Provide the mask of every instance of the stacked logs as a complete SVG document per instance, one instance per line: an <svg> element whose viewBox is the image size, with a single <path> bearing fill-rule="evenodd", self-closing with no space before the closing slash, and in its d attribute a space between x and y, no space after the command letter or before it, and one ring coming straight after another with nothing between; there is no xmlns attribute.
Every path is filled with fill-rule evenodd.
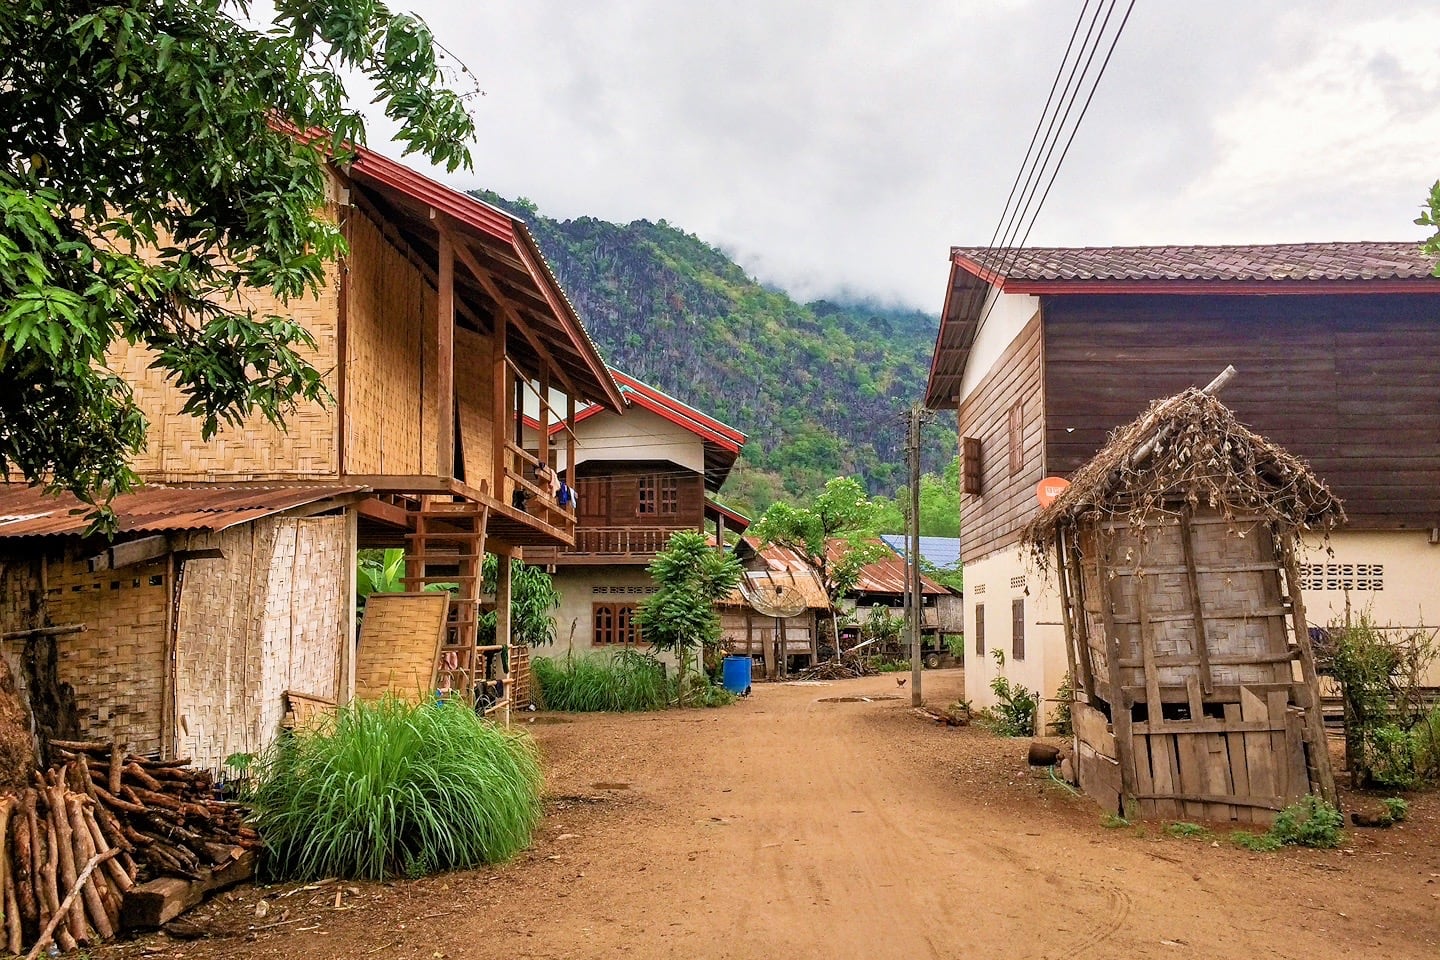
<svg viewBox="0 0 1440 960"><path fill-rule="evenodd" d="M120 912L125 893L141 881L166 875L194 879L260 845L256 832L243 823L243 807L214 799L214 782L209 772L187 768L187 760L159 761L125 753L117 746L101 742L51 741L51 755L57 762L48 772L35 771L32 785L16 795L0 797L0 902L4 909L4 937L13 955L29 942L35 954L52 939L64 951L112 937L120 927Z"/></svg>

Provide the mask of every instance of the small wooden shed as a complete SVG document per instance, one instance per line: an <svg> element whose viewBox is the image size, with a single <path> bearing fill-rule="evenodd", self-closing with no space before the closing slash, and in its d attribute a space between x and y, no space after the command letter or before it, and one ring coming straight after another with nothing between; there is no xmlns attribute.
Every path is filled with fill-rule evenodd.
<svg viewBox="0 0 1440 960"><path fill-rule="evenodd" d="M1057 564L1069 663L1077 692L1073 707L1077 769L1082 789L1117 814L1267 824L1280 809L1309 793L1337 802L1319 705L1319 693L1296 562L1297 539L1305 530L1327 531L1345 519L1342 505L1302 461L1247 428L1216 398L1194 389L1153 404L1139 419L1115 432L1102 450L1075 473L1071 486L1027 527L1024 537L1042 563Z"/></svg>

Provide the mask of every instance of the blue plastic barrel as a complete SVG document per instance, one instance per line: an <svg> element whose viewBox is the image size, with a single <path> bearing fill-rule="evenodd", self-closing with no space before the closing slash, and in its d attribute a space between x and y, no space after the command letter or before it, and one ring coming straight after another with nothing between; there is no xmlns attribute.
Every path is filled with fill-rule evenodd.
<svg viewBox="0 0 1440 960"><path fill-rule="evenodd" d="M752 667L753 662L751 656L726 656L723 661L722 674L722 686L727 690L739 696L748 696L751 691Z"/></svg>

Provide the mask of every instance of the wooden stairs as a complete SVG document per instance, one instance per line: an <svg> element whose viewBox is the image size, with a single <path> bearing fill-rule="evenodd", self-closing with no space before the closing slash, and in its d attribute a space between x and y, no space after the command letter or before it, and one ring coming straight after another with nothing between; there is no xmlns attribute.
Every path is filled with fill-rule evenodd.
<svg viewBox="0 0 1440 960"><path fill-rule="evenodd" d="M413 516L413 532L409 533L404 582L407 591L445 588L453 593L445 636L435 670L434 685L438 697L453 697L488 714L502 710L509 702L508 656L502 644L481 644L477 619L495 604L482 594L482 568L489 508L481 503L424 496Z"/></svg>

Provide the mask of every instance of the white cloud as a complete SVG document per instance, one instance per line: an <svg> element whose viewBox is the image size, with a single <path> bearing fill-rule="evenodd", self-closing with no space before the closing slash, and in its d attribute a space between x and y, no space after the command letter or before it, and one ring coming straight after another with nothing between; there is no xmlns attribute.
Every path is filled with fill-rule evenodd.
<svg viewBox="0 0 1440 960"><path fill-rule="evenodd" d="M847 292L939 309L949 246L988 241L1078 12L1078 4L1040 0L890 3L733 0L725 5L643 0L471 5L445 0L392 0L418 10L477 75L487 95L474 104L481 133L474 175L444 178L460 187L482 186L535 200L549 215L665 219L735 253L749 271L805 297ZM1032 237L1031 243L1228 242L1409 236L1416 206L1439 171L1434 131L1440 130L1440 65L1426 39L1440 35L1440 14L1418 0L1367 15L1341 0L1260 4L1227 0L1204 4L1139 4Z"/></svg>

